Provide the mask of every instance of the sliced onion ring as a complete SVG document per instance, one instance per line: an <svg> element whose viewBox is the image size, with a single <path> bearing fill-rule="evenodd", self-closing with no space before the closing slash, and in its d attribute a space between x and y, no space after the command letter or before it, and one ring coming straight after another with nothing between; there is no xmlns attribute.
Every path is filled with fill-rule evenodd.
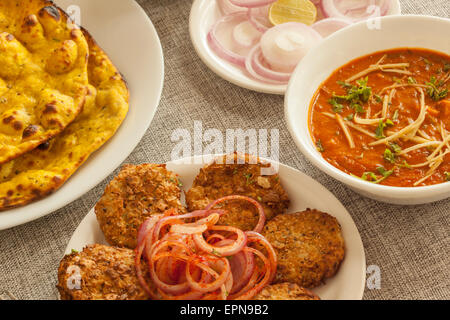
<svg viewBox="0 0 450 320"><path fill-rule="evenodd" d="M287 84L291 76L291 73L286 73L274 71L264 66L261 61L262 57L262 53L260 45L256 45L250 52L246 60L246 68L249 73L255 78L262 81L279 84Z"/></svg>
<svg viewBox="0 0 450 320"><path fill-rule="evenodd" d="M236 6L241 7L250 8L254 8L263 6L268 5L278 0L229 0L230 2Z"/></svg>
<svg viewBox="0 0 450 320"><path fill-rule="evenodd" d="M380 16L385 16L388 12L390 8L391 4L391 0L358 0L356 3L355 0L322 0L321 4L322 10L325 16L329 17L347 19L349 19L353 22L357 22L369 19L370 18L377 17L376 12L370 12L370 8L374 5L378 7ZM358 11L364 14L357 14Z"/></svg>
<svg viewBox="0 0 450 320"><path fill-rule="evenodd" d="M189 284L192 289L200 292L205 293L217 290L226 282L229 277L231 270L228 260L224 258L220 260L223 264L222 272L219 274L209 266L203 263L198 263L198 258L194 257L187 262L186 275ZM194 280L191 274L191 269L194 262L196 267L201 269L215 278L214 282L206 283L198 282Z"/></svg>
<svg viewBox="0 0 450 320"><path fill-rule="evenodd" d="M233 278L234 280L232 289L229 292L233 294L240 291L250 280L255 269L255 263L253 254L243 251L236 254L230 262L231 268L233 272Z"/></svg>
<svg viewBox="0 0 450 320"><path fill-rule="evenodd" d="M233 244L222 246L214 246L207 243L202 235L197 234L193 235L194 240L198 247L207 253L212 254L218 255L224 257L233 255L242 250L245 245L247 241L247 238L245 234L242 230L233 227L227 226L215 226L210 228L211 230L218 231L225 231L229 232L236 233L238 237Z"/></svg>
<svg viewBox="0 0 450 320"><path fill-rule="evenodd" d="M262 206L253 199L243 196L229 196L217 200L210 204L208 209L197 211L182 215L175 215L176 212L169 210L159 219L149 220L140 227L141 239L136 249L135 264L136 272L139 282L151 299L179 300L183 299L224 300L236 298L241 299L250 299L272 280L276 269L276 255L270 243L260 234L252 231L245 232L235 227L217 225L219 218L226 211L211 209L216 205L229 200L243 200L251 202L256 206ZM147 281L141 265L147 259L149 280ZM263 262L264 267L255 264L255 255ZM182 220L194 218L201 218L194 222L186 223ZM257 209L265 220L263 207ZM255 242L263 251L252 246Z"/></svg>
<svg viewBox="0 0 450 320"><path fill-rule="evenodd" d="M233 13L240 12L245 12L246 8L236 6L233 4L228 0L217 0L218 2L218 4L223 14L226 15Z"/></svg>
<svg viewBox="0 0 450 320"><path fill-rule="evenodd" d="M271 27L270 22L267 17L267 15L262 15L261 12L261 8L255 9L256 8L251 8L247 10L247 15L250 22L257 30L263 33L265 32ZM262 19L266 20L266 23L261 22Z"/></svg>
<svg viewBox="0 0 450 320"><path fill-rule="evenodd" d="M245 67L245 56L243 56L234 52L230 49L225 47L219 40L217 36L217 30L220 25L224 23L228 23L232 21L236 21L236 24L247 20L247 14L238 12L224 16L214 24L207 36L207 40L212 50L221 58L229 62L241 67Z"/></svg>
<svg viewBox="0 0 450 320"><path fill-rule="evenodd" d="M315 30L323 37L327 37L335 32L352 24L350 20L339 18L327 18L313 24L311 27Z"/></svg>

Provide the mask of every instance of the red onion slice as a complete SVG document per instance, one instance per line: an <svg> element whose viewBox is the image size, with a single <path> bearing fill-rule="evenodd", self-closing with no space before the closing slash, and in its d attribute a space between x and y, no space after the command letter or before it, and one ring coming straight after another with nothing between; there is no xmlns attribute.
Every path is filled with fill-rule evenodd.
<svg viewBox="0 0 450 320"><path fill-rule="evenodd" d="M154 215L153 215L149 218L145 220L145 221L141 226L138 231L138 235L137 239L138 245L139 247L149 232L155 225L163 216L162 214L156 214Z"/></svg>
<svg viewBox="0 0 450 320"><path fill-rule="evenodd" d="M323 38L327 37L337 31L352 24L349 20L345 19L335 18L328 18L315 23L311 26L314 30L316 30Z"/></svg>
<svg viewBox="0 0 450 320"><path fill-rule="evenodd" d="M199 249L203 250L205 252L219 255L224 257L233 255L242 250L242 248L246 245L247 239L246 235L242 230L235 228L227 226L215 226L210 228L210 230L217 231L223 231L236 233L238 237L233 244L228 245L224 246L214 246L207 243L203 237L203 235L195 234L193 236L194 241Z"/></svg>
<svg viewBox="0 0 450 320"><path fill-rule="evenodd" d="M388 12L390 8L392 0L322 0L321 4L322 10L325 16L329 17L345 19L349 19L353 22L357 22L380 16L385 16ZM379 8L379 10L372 11L370 6L375 6Z"/></svg>
<svg viewBox="0 0 450 320"><path fill-rule="evenodd" d="M236 6L241 7L250 8L254 8L263 6L268 5L278 0L229 0L230 2Z"/></svg>
<svg viewBox="0 0 450 320"><path fill-rule="evenodd" d="M232 272L234 281L230 293L235 293L241 290L249 281L255 269L255 265L254 256L250 253L245 251L241 251L233 257L230 262Z"/></svg>
<svg viewBox="0 0 450 320"><path fill-rule="evenodd" d="M221 58L240 67L245 67L245 58L248 52L241 48L237 48L234 40L233 39L233 31L235 26L247 20L247 13L238 12L223 17L214 24L207 36L207 40L212 50ZM219 30L219 28L225 26L228 28L222 28ZM221 31L220 36L219 31Z"/></svg>
<svg viewBox="0 0 450 320"><path fill-rule="evenodd" d="M260 45L256 45L251 51L248 56L246 60L246 68L250 75L258 80L270 83L277 84L284 84L288 82L291 76L291 73L283 73L274 71L263 65L262 60L261 62L262 57L262 53Z"/></svg>
<svg viewBox="0 0 450 320"><path fill-rule="evenodd" d="M267 7L253 8L249 8L247 13L249 21L251 22L256 29L262 33L266 32L269 28L273 27L273 26L268 18L269 14L269 10L270 6L265 6Z"/></svg>
<svg viewBox="0 0 450 320"><path fill-rule="evenodd" d="M221 11L224 15L228 15L232 13L240 12L244 12L248 9L245 8L236 6L233 4L228 0L217 0L219 7Z"/></svg>

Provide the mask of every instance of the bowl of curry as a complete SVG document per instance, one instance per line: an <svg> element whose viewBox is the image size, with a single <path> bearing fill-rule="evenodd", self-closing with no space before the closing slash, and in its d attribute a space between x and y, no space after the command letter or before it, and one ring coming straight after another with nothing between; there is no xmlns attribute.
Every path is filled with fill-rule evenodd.
<svg viewBox="0 0 450 320"><path fill-rule="evenodd" d="M398 204L420 204L446 199L450 195L450 43L439 36L445 30L450 31L450 19L421 16L395 16L358 24L338 32L313 50L297 68L289 84L285 100L285 111L289 130L301 151L317 167L365 196L381 201Z"/></svg>

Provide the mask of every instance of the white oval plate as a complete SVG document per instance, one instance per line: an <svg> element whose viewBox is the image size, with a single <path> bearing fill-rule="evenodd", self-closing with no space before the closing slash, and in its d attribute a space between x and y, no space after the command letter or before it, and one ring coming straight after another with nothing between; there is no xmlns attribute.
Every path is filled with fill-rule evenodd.
<svg viewBox="0 0 450 320"><path fill-rule="evenodd" d="M326 284L313 290L324 300L357 300L362 299L365 287L366 269L365 253L360 235L351 216L335 196L313 179L293 168L280 164L279 173L283 186L289 195L291 202L288 212L295 212L304 210L308 208L314 208L328 213L336 217L341 225L346 245L346 256L336 276L328 280ZM66 254L70 254L73 249L80 251L88 244L107 244L97 222L93 208L82 221L74 233L66 249ZM199 158L193 158L192 161L179 163L171 162L166 165L168 169L180 175L184 190L188 190L191 186L194 179L203 165L199 163Z"/></svg>
<svg viewBox="0 0 450 320"><path fill-rule="evenodd" d="M158 36L154 27L146 14L134 0L56 0L57 5L65 10L74 5L81 7L81 23L92 35L109 56L124 76L127 81L130 91L130 110L124 122L114 137L98 151L91 156L88 160L67 182L63 187L53 194L39 201L20 208L0 212L0 230L16 226L37 219L63 207L83 195L103 180L122 163L137 145L150 125L159 103L163 85L164 73L164 65L162 49Z"/></svg>
<svg viewBox="0 0 450 320"><path fill-rule="evenodd" d="M287 89L287 85L268 84L254 79L245 71L229 62L218 57L210 48L207 41L207 35L213 25L222 15L216 0L195 0L191 9L190 18L190 35L194 48L201 59L211 70L224 79L238 86L251 90L264 93L284 95ZM392 0L393 4L388 15L401 15L401 6L399 0Z"/></svg>

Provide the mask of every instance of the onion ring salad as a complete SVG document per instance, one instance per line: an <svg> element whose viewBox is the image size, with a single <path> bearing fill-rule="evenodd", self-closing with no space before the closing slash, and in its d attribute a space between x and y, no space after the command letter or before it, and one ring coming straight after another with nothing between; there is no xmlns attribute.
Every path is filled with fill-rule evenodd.
<svg viewBox="0 0 450 320"><path fill-rule="evenodd" d="M264 210L260 203L249 197L234 195L216 200L203 209L180 215L173 208L162 214L152 216L141 225L138 235L138 245L136 249L135 267L139 282L151 299L160 300L250 300L274 280L277 267L277 256L272 246L265 237L260 234L265 223L265 215ZM259 220L253 231L244 231L234 227L222 225L217 225L219 218L228 212L220 209L220 205L225 201L248 201L256 208L259 214ZM147 263L150 281L147 281L141 263Z"/></svg>
<svg viewBox="0 0 450 320"><path fill-rule="evenodd" d="M324 38L341 29L354 23L376 17L387 15L391 7L393 0L216 0L223 15L212 27L207 36L208 43L212 51L219 57L237 66L243 70L251 77L262 82L274 84L287 84L295 68L305 55Z"/></svg>

